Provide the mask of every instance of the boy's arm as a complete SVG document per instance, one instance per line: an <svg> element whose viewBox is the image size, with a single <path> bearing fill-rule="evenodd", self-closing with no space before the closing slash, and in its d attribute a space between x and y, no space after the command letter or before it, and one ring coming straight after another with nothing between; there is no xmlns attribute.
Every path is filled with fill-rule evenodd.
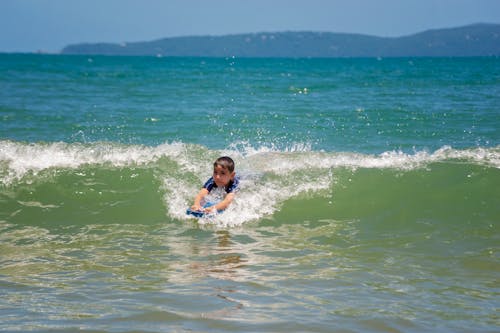
<svg viewBox="0 0 500 333"><path fill-rule="evenodd" d="M205 211L210 212L216 210L224 210L230 205L234 198L235 194L236 193L230 193L228 194L227 194L223 201L220 202L213 206L209 207L206 208Z"/></svg>
<svg viewBox="0 0 500 333"><path fill-rule="evenodd" d="M204 209L201 206L201 200L209 193L207 189L206 188L202 188L197 195L194 200L194 203L191 208L192 210L196 210L200 211Z"/></svg>

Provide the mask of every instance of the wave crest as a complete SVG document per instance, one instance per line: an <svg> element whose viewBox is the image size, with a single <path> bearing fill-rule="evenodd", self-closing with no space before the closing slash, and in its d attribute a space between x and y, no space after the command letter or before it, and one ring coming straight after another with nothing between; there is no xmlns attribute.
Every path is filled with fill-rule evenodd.
<svg viewBox="0 0 500 333"><path fill-rule="evenodd" d="M100 184L94 195L99 195L109 189L109 208L126 201L135 209L136 195L158 196L155 200L162 203L169 218L186 221L185 211L204 182L211 174L212 161L220 155L231 155L235 159L243 188L234 204L223 214L211 220L201 220L200 223L213 223L220 226L233 226L274 214L289 199L310 193L314 196L328 197L326 201L331 201L333 188L345 183L359 169L375 169L377 175L381 169L396 170L388 174L391 178L401 171L405 173L415 170L426 172L427 167L436 165L463 164L496 169L500 168L500 147L457 150L450 147L444 147L431 153L422 150L411 154L395 151L384 152L378 155L349 152L325 152L311 151L307 145L298 145L282 150L266 147L254 148L244 144L235 145L224 150L211 150L202 146L176 142L163 144L155 147L106 143L83 144L77 143L24 143L0 140L0 183L5 187L15 187L20 184L26 184L36 192L36 184L30 185L34 179L43 184L47 174L65 177L54 180L62 187L70 186L76 201L90 184ZM25 208L17 206L30 202L41 202L40 208L48 211L58 209L62 202L53 202L45 197L22 198L13 193L12 211ZM97 197L92 199L98 212L105 204ZM56 169L58 173L45 172ZM157 204L154 209L162 209Z"/></svg>

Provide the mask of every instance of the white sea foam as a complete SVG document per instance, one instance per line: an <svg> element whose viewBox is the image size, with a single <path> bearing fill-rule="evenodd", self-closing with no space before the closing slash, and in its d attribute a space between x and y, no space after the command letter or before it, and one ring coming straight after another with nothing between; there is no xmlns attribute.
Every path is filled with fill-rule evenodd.
<svg viewBox="0 0 500 333"><path fill-rule="evenodd" d="M461 150L454 149L448 146L445 146L431 153L424 151L417 151L412 154L405 153L400 151L388 151L377 155L346 152L314 152L306 149L304 150L296 149L281 151L266 147L257 149L249 147L245 152L240 154L259 167L263 171L270 171L278 173L286 173L295 170L317 168L321 169L345 167L350 168L390 168L408 170L423 167L431 163L450 161L461 161L474 164L479 164L491 167L500 168L500 147L490 148L477 148Z"/></svg>
<svg viewBox="0 0 500 333"><path fill-rule="evenodd" d="M7 184L20 179L27 174L36 174L41 171L52 168L63 168L74 169L86 165L103 165L108 164L115 167L122 167L147 164L155 161L162 157L170 157L176 159L187 167L188 163L184 158L185 145L180 143L165 144L154 147L135 145L128 146L108 143L97 143L92 145L60 143L38 144L33 143L27 144L8 141L0 141L0 165L2 177L0 182Z"/></svg>
<svg viewBox="0 0 500 333"><path fill-rule="evenodd" d="M164 157L170 158L186 171L195 173L210 170L207 160L221 154L231 155L250 173L254 172L258 174L269 172L281 174L307 169L324 169L344 167L351 168L394 168L407 170L422 167L430 163L445 161L465 162L500 168L500 148L478 148L459 150L446 146L432 152L420 151L410 154L397 151L390 151L375 155L346 152L313 152L308 145L295 144L286 149L279 150L272 147L264 147L254 148L243 143L218 152L209 150L203 147L181 143L167 143L153 147L138 145L123 145L108 143L98 143L87 145L76 143L71 144L67 143L30 144L8 141L0 141L0 160L1 182L5 184L21 178L29 173L34 174L50 168L66 168L73 169L86 165L107 165L122 167L148 164Z"/></svg>

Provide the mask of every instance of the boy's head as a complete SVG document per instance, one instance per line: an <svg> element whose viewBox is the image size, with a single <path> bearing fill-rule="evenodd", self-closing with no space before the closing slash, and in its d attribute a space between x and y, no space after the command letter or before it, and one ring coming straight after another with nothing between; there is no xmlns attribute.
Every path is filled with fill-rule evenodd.
<svg viewBox="0 0 500 333"><path fill-rule="evenodd" d="M218 187L226 187L233 180L235 175L234 168L234 161L230 158L225 156L217 159L214 163L213 179Z"/></svg>
<svg viewBox="0 0 500 333"><path fill-rule="evenodd" d="M235 164L233 160L230 157L225 156L218 158L214 163L214 168L221 167L231 173L233 173L235 168Z"/></svg>

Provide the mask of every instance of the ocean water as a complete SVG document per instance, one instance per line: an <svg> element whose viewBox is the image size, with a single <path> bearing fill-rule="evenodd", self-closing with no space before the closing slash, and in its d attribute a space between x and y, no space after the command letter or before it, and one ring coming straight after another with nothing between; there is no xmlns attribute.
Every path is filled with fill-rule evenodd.
<svg viewBox="0 0 500 333"><path fill-rule="evenodd" d="M67 332L464 332L499 332L500 326L500 60L496 58L300 59L176 58L0 54L0 331ZM229 210L215 217L200 220L186 216L185 211L210 173L213 161L222 154L234 157L242 188Z"/></svg>

